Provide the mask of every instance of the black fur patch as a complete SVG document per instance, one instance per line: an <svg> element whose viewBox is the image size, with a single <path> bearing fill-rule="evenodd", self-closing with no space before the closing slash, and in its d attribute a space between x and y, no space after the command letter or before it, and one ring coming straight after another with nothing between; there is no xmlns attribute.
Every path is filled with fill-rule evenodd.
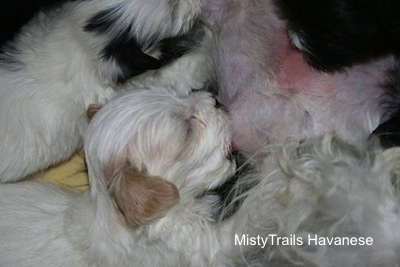
<svg viewBox="0 0 400 267"><path fill-rule="evenodd" d="M373 135L377 136L379 139L382 146L382 147L387 148L396 147L400 146L400 112L396 114L392 117L392 118L380 125L373 133Z"/></svg>
<svg viewBox="0 0 400 267"><path fill-rule="evenodd" d="M397 58L393 69L389 70L388 75L388 82L383 85L384 93L382 101L382 108L384 109L384 113L383 120L386 120L392 117L400 111L400 58Z"/></svg>
<svg viewBox="0 0 400 267"><path fill-rule="evenodd" d="M67 2L76 1L78 0L37 0L33 1L17 0L12 1L6 0L0 1L0 63L2 67L11 71L18 71L23 67L23 63L16 57L20 52L14 47L14 43L12 41L16 35L20 32L21 27L27 23L40 11L47 11L60 6Z"/></svg>
<svg viewBox="0 0 400 267"><path fill-rule="evenodd" d="M223 184L217 188L212 191L212 193L219 196L222 203L221 207L217 210L215 215L217 220L223 221L231 217L240 207L246 197L245 193L255 186L257 184L253 182L243 181L243 177L246 177L246 173L247 174L254 172L254 167L243 155L238 152L234 152L233 156L236 162L239 167L235 175ZM239 187L236 187L237 183L241 183Z"/></svg>
<svg viewBox="0 0 400 267"><path fill-rule="evenodd" d="M160 60L162 65L166 65L172 61L191 51L196 47L200 46L200 41L204 38L203 24L197 23L191 28L187 34L170 38L165 39L160 42L160 46L161 56Z"/></svg>
<svg viewBox="0 0 400 267"><path fill-rule="evenodd" d="M124 29L118 29L119 33L115 36L115 31L114 27L116 23L116 19L120 10L120 6L116 6L109 9L101 11L90 18L84 28L85 31L92 32L110 37L108 42L102 51L101 57L108 61L112 61L121 69L113 78L113 82L120 84L135 76L150 70L157 69L165 65L178 58L192 49L194 45L198 43L198 39L201 34L199 27L195 27L186 35L179 36L165 39L160 42L159 47L161 54L160 59L154 58L144 53L143 42L130 34L130 28ZM150 36L145 42L154 43L155 38Z"/></svg>
<svg viewBox="0 0 400 267"><path fill-rule="evenodd" d="M8 41L9 41L19 32L20 28L33 18L33 16L41 10L48 10L61 5L65 2L73 1L71 0L36 0L32 1L20 0L0 0L0 46L2 46Z"/></svg>
<svg viewBox="0 0 400 267"><path fill-rule="evenodd" d="M115 6L101 11L100 11L89 19L84 27L84 30L90 32L94 32L100 34L106 34L113 30L114 25L116 22L120 8L119 6Z"/></svg>
<svg viewBox="0 0 400 267"><path fill-rule="evenodd" d="M397 59L395 67L389 73L389 82L384 85L384 93L382 101L382 106L384 114L382 119L384 121L372 134L378 136L380 140L383 147L387 148L395 146L400 146L400 59Z"/></svg>
<svg viewBox="0 0 400 267"><path fill-rule="evenodd" d="M113 61L117 64L120 69L120 73L115 77L113 77L113 82L119 84L123 84L129 79L135 76L143 73L148 70L152 70L160 68L162 66L161 62L157 59L150 56L146 54L141 50L136 38L130 36L127 34L125 35L121 35L111 40L104 49L102 56L105 60Z"/></svg>
<svg viewBox="0 0 400 267"><path fill-rule="evenodd" d="M282 13L284 18L288 20L288 27L300 36L303 45L307 50L304 54L307 61L315 68L326 71L336 71L354 64L366 62L390 53L398 53L400 49L399 43L400 29L400 0L387 0L383 1L375 0L275 0Z"/></svg>
<svg viewBox="0 0 400 267"><path fill-rule="evenodd" d="M214 80L210 80L204 89L204 90L209 92L215 96L218 97L219 95L219 88L217 82Z"/></svg>
<svg viewBox="0 0 400 267"><path fill-rule="evenodd" d="M130 34L130 28L122 29L114 29L121 7L117 6L99 12L89 19L84 27L85 31L108 36L108 42L101 52L101 57L106 60L115 63L120 69L118 73L113 78L113 83L121 84L125 82L129 79L146 71L160 68L162 65L159 60L148 55L142 51L142 43ZM118 30L118 34L114 35L116 30Z"/></svg>

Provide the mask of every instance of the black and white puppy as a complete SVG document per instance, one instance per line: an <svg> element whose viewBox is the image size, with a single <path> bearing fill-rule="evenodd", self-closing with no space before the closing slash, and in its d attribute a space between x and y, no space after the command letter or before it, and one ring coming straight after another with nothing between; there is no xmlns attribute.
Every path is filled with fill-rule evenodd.
<svg viewBox="0 0 400 267"><path fill-rule="evenodd" d="M83 133L87 125L86 112L88 105L94 103L103 104L121 90L131 88L125 84L132 77L143 73L150 69L159 69L172 58L177 57L175 50L164 46L181 45L179 38L191 31L200 14L203 1L193 0L160 1L156 0L88 0L84 1L69 1L56 8L40 12L23 28L13 41L6 44L0 57L0 135L2 139L0 150L0 182L15 181L67 158L80 147Z"/></svg>
<svg viewBox="0 0 400 267"><path fill-rule="evenodd" d="M362 1L354 0L329 0L325 1L311 0L277 0L276 2L288 24L289 33L292 44L302 51L307 62L314 68L328 72L342 71L347 67L376 60L389 55L394 55L397 59L400 54L400 2L396 0L381 1L373 0ZM385 110L383 118L384 123L375 130L375 134L379 135L384 146L400 145L400 83L399 79L400 71L399 62L389 74L388 81L383 85L384 93L382 99L382 105Z"/></svg>

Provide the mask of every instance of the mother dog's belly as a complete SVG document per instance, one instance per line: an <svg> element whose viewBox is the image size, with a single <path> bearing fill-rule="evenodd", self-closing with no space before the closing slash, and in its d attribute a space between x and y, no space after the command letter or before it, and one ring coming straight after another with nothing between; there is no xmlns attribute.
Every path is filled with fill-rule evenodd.
<svg viewBox="0 0 400 267"><path fill-rule="evenodd" d="M386 71L393 61L388 59L372 64L361 65L333 75L315 71L308 66L300 55L289 43L285 30L284 22L280 20L276 14L271 0L257 0L251 1L231 0L229 5L222 5L222 0L210 0L217 3L210 12L214 20L210 23L216 32L215 41L216 48L212 55L220 89L219 93L222 102L229 108L234 124L234 141L237 147L249 153L254 153L265 145L279 145L288 138L298 139L333 131L348 141L361 145L380 122L381 112L380 105L381 85L386 78Z"/></svg>

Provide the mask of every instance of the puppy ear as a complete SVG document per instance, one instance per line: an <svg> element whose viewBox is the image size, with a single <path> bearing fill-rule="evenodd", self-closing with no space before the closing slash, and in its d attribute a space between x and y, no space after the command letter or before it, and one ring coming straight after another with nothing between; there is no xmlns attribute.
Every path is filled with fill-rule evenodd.
<svg viewBox="0 0 400 267"><path fill-rule="evenodd" d="M120 210L123 215L128 226L134 227L138 227L160 215L176 202L179 198L179 194L178 190L174 184L159 177L148 176L138 171L131 167L124 167L113 174L111 178L110 189L111 194L114 198Z"/></svg>
<svg viewBox="0 0 400 267"><path fill-rule="evenodd" d="M86 114L88 119L91 120L98 111L102 106L103 105L94 104L90 104L87 109Z"/></svg>

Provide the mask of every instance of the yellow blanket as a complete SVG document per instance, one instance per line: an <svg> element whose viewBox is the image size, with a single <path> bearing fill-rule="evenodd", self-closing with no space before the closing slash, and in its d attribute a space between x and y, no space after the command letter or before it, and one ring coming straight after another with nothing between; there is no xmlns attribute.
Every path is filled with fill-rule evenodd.
<svg viewBox="0 0 400 267"><path fill-rule="evenodd" d="M69 160L65 162L51 168L45 171L43 175L40 179L44 181L52 183L59 186L68 187L75 189L82 190L87 190L89 186L88 178L86 169L85 165L83 152L81 152L76 154Z"/></svg>

